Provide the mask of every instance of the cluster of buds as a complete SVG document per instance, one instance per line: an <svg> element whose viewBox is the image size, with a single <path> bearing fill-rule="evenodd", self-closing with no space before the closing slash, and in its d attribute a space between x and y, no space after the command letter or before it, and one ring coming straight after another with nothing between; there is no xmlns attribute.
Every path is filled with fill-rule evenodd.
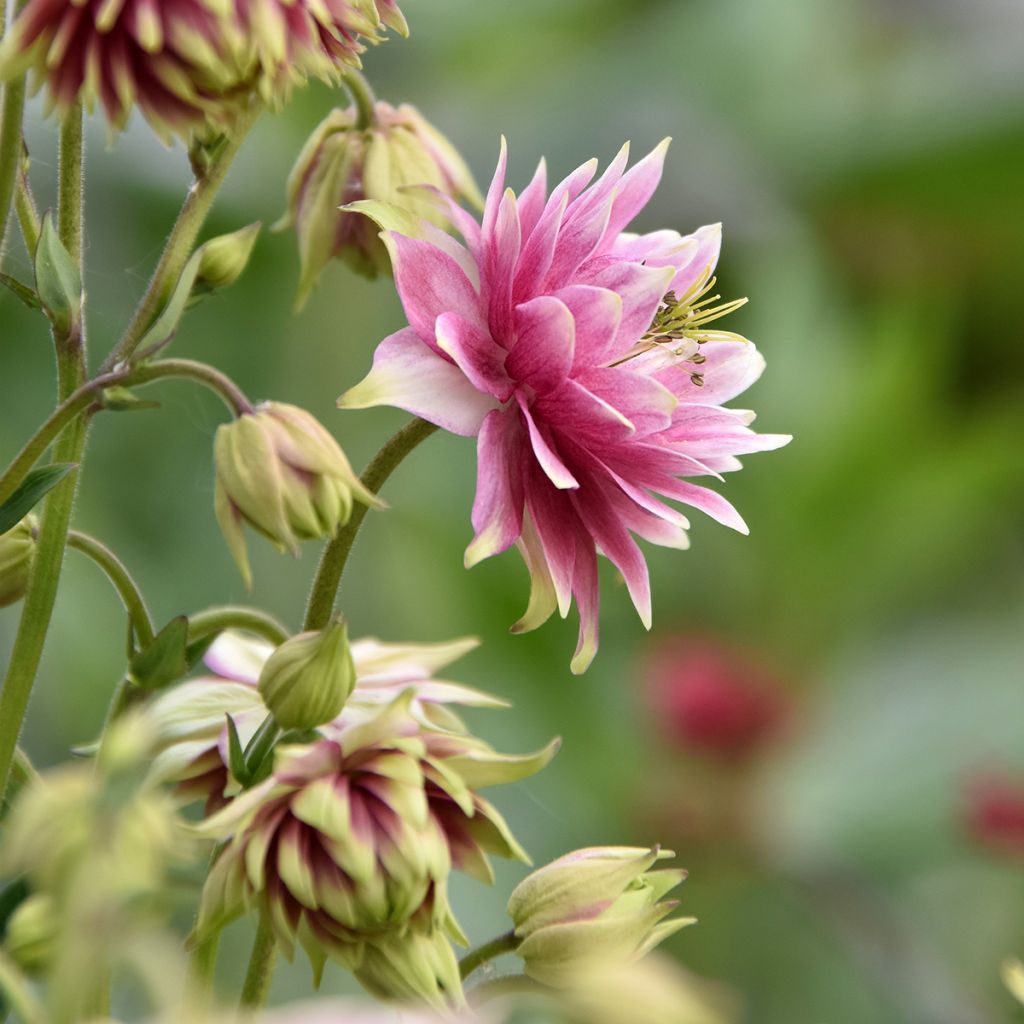
<svg viewBox="0 0 1024 1024"><path fill-rule="evenodd" d="M267 402L219 427L214 441L215 480L215 512L231 552L248 586L252 584L243 527L246 522L282 549L297 552L299 540L332 536L350 517L355 500L378 509L383 504L362 484L341 448L327 430L307 411L285 403Z"/></svg>
<svg viewBox="0 0 1024 1024"><path fill-rule="evenodd" d="M372 277L390 270L390 260L377 226L366 216L343 208L364 200L389 204L417 219L444 228L449 223L439 196L483 204L471 172L453 145L409 103L394 107L385 102L375 102L368 124L358 108L334 109L309 137L290 175L287 191L288 210L279 227L295 226L301 264L298 303L304 303L326 265L334 258L342 259L359 272Z"/></svg>
<svg viewBox="0 0 1024 1024"><path fill-rule="evenodd" d="M236 0L231 4L208 0L125 0L119 3L89 0L72 3L29 0L0 49L0 78L9 79L33 68L37 87L47 84L50 105L65 113L75 102L101 103L113 128L122 128L136 105L160 136L185 136L210 128L230 131L237 114L254 91L273 102L285 97L292 85L312 76L337 84L345 68L357 66L366 43L379 43L388 27L407 35L407 25L394 0Z"/></svg>
<svg viewBox="0 0 1024 1024"><path fill-rule="evenodd" d="M27 588L36 544L35 538L38 525L34 516L28 515L15 526L0 536L0 608L15 603L23 597Z"/></svg>

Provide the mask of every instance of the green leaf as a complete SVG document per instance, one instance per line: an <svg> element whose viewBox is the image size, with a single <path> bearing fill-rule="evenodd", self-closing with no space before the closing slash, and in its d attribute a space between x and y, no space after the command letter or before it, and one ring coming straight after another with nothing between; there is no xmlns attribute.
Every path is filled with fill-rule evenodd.
<svg viewBox="0 0 1024 1024"><path fill-rule="evenodd" d="M10 498L0 506L0 534L8 532L38 504L40 500L74 468L75 464L55 463L31 471Z"/></svg>
<svg viewBox="0 0 1024 1024"><path fill-rule="evenodd" d="M8 274L0 272L0 285L4 286L29 308L35 310L42 310L42 304L35 290Z"/></svg>
<svg viewBox="0 0 1024 1024"><path fill-rule="evenodd" d="M188 656L188 618L182 615L174 618L160 631L149 645L137 653L130 661L128 676L129 680L143 689L156 690L167 686L185 676L191 667Z"/></svg>
<svg viewBox="0 0 1024 1024"><path fill-rule="evenodd" d="M159 407L160 403L156 401L140 399L131 391L127 388L119 386L105 388L100 399L104 409L117 412L128 411L140 411Z"/></svg>
<svg viewBox="0 0 1024 1024"><path fill-rule="evenodd" d="M280 733L280 728L272 715L268 715L250 741L245 750L245 768L248 782L243 782L243 786L250 786L262 781L269 776L273 763L273 752Z"/></svg>
<svg viewBox="0 0 1024 1024"><path fill-rule="evenodd" d="M232 775L243 787L247 786L249 775L245 757L240 740L235 722L230 714L226 714L228 737L229 769Z"/></svg>
<svg viewBox="0 0 1024 1024"><path fill-rule="evenodd" d="M58 331L67 335L79 321L83 296L82 282L78 265L65 248L53 226L51 213L47 211L42 222L39 240L34 257L36 288L42 306Z"/></svg>

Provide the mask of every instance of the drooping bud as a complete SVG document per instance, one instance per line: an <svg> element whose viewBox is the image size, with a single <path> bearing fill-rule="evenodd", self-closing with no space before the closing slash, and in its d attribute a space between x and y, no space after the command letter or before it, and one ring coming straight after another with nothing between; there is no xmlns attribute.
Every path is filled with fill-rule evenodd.
<svg viewBox="0 0 1024 1024"><path fill-rule="evenodd" d="M674 855L671 851L624 847L598 847L579 850L562 857L531 874L513 890L507 907L519 942L515 952L523 959L525 973L539 982L556 987L571 984L604 966L639 958L677 930L695 921L691 918L664 919L678 904L674 901L662 901L662 897L686 877L686 871L675 869L649 870L658 861Z"/></svg>
<svg viewBox="0 0 1024 1024"><path fill-rule="evenodd" d="M300 154L288 182L288 210L278 227L296 226L301 267L298 304L304 303L324 267L334 258L341 258L359 272L371 277L390 270L390 258L378 234L379 228L363 214L339 208L364 200L387 203L441 228L449 224L436 195L480 204L482 200L471 173L454 146L407 103L396 108L384 102L376 102L372 124L362 129L356 108L334 109L312 134Z"/></svg>
<svg viewBox="0 0 1024 1024"><path fill-rule="evenodd" d="M0 536L0 608L15 603L23 597L28 585L35 548L35 535L38 525L34 516L28 515L10 530Z"/></svg>
<svg viewBox="0 0 1024 1024"><path fill-rule="evenodd" d="M247 522L283 550L297 551L299 540L332 536L350 517L354 500L378 509L383 504L360 482L340 446L323 426L305 410L285 403L267 402L217 429L214 446L216 475L215 511L226 541L247 585L252 585L242 522Z"/></svg>
<svg viewBox="0 0 1024 1024"><path fill-rule="evenodd" d="M348 640L347 627L342 620L335 620L325 630L307 632L292 637L276 648L265 664L259 678L258 688L264 702L283 729L311 729L334 720L340 713L355 685L356 673Z"/></svg>
<svg viewBox="0 0 1024 1024"><path fill-rule="evenodd" d="M191 299L196 299L229 286L236 282L247 266L261 226L258 221L240 230L211 239L202 246L198 272L192 288Z"/></svg>

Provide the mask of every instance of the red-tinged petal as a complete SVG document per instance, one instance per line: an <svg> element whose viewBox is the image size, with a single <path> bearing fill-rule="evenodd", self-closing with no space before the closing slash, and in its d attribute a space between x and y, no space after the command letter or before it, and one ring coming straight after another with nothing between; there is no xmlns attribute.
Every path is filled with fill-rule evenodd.
<svg viewBox="0 0 1024 1024"><path fill-rule="evenodd" d="M746 341L714 341L702 346L701 353L705 358L704 364L699 367L703 382L702 386L695 385L691 379L692 364L685 363L660 370L655 376L678 397L680 403L717 404L727 402L749 388L761 375L765 366L764 358L753 343Z"/></svg>
<svg viewBox="0 0 1024 1024"><path fill-rule="evenodd" d="M580 485L553 448L551 438L547 431L535 421L525 400L519 397L519 406L528 428L530 443L538 464L550 482L557 488L561 490L575 489Z"/></svg>
<svg viewBox="0 0 1024 1024"><path fill-rule="evenodd" d="M456 312L467 321L482 325L480 298L464 271L453 258L430 243L387 231L383 236L388 243L391 251L396 285L411 327L427 345L434 346L434 328L437 317L446 312Z"/></svg>
<svg viewBox="0 0 1024 1024"><path fill-rule="evenodd" d="M476 496L473 507L472 520L476 535L466 551L465 562L467 568L486 558L505 550L519 538L523 529L524 487L524 461L526 457L526 442L517 409L511 408L504 410L494 410L485 418L478 436L478 459Z"/></svg>
<svg viewBox="0 0 1024 1024"><path fill-rule="evenodd" d="M493 232L485 236L483 244L484 260L482 278L482 291L490 329L495 338L507 347L511 345L513 336L512 309L512 297L514 276L521 245L520 227L515 195L511 190L507 190L502 198Z"/></svg>
<svg viewBox="0 0 1024 1024"><path fill-rule="evenodd" d="M550 267L559 233L568 202L568 196L564 194L559 202L548 204L532 232L524 243L517 270L513 288L513 299L518 302L529 299L538 291Z"/></svg>
<svg viewBox="0 0 1024 1024"><path fill-rule="evenodd" d="M556 596L559 613L563 619L568 613L572 598L573 570L576 559L576 534L582 527L567 495L554 487L538 466L528 467L526 486L527 509L535 528Z"/></svg>
<svg viewBox="0 0 1024 1024"><path fill-rule="evenodd" d="M636 216L645 207L657 188L662 176L665 156L671 140L666 138L650 153L623 175L618 185L604 242L611 242Z"/></svg>
<svg viewBox="0 0 1024 1024"><path fill-rule="evenodd" d="M736 509L725 499L714 491L691 483L676 480L662 488L664 495L701 510L718 522L743 534L749 534L749 529Z"/></svg>
<svg viewBox="0 0 1024 1024"><path fill-rule="evenodd" d="M550 392L562 384L567 378L573 362L576 339L574 318L565 304L552 296L542 296L516 307L514 317L515 344L505 361L509 376L518 382L529 384L539 394Z"/></svg>
<svg viewBox="0 0 1024 1024"><path fill-rule="evenodd" d="M571 209L567 210L556 243L550 266L544 280L544 291L554 291L571 283L573 276L580 267L595 251L605 232L611 212L611 197L601 204L581 211L574 217L570 217Z"/></svg>
<svg viewBox="0 0 1024 1024"><path fill-rule="evenodd" d="M482 225L482 238L485 245L493 232L497 221L499 208L505 188L505 184L507 168L507 140L502 136L500 146L498 163L487 193Z"/></svg>
<svg viewBox="0 0 1024 1024"><path fill-rule="evenodd" d="M511 396L512 386L505 369L506 351L496 343L489 333L455 313L445 313L437 318L435 329L436 342L441 351L450 356L477 390L493 395L503 402Z"/></svg>
<svg viewBox="0 0 1024 1024"><path fill-rule="evenodd" d="M577 373L584 368L604 365L612 358L615 350L615 341L622 318L623 300L617 293L608 289L585 285L572 285L556 292L555 296L569 308L575 322L575 349L572 372Z"/></svg>
<svg viewBox="0 0 1024 1024"><path fill-rule="evenodd" d="M597 158L592 158L577 168L554 188L548 202L548 207L559 205L565 196L569 202L574 201L583 191L593 178L598 166Z"/></svg>
<svg viewBox="0 0 1024 1024"><path fill-rule="evenodd" d="M413 329L405 328L381 342L374 355L373 367L367 377L339 399L339 407L352 409L388 405L404 409L456 434L472 436L477 433L484 418L497 404L494 398L477 390L458 367L423 343Z"/></svg>
<svg viewBox="0 0 1024 1024"><path fill-rule="evenodd" d="M669 429L672 422L672 415L677 405L677 400L671 390L657 380L624 367L595 367L577 375L578 383L616 409L633 424L638 438Z"/></svg>
<svg viewBox="0 0 1024 1024"><path fill-rule="evenodd" d="M673 449L692 456L706 464L710 459L776 450L788 444L792 439L792 435L766 434L759 434L746 428L740 428L734 432L717 435L706 435L695 438L684 438L673 443Z"/></svg>
<svg viewBox="0 0 1024 1024"><path fill-rule="evenodd" d="M588 390L575 380L569 377L561 387L547 395L538 397L533 406L536 415L546 422L557 423L560 431L568 435L603 444L618 443L636 432L632 422L614 407Z"/></svg>

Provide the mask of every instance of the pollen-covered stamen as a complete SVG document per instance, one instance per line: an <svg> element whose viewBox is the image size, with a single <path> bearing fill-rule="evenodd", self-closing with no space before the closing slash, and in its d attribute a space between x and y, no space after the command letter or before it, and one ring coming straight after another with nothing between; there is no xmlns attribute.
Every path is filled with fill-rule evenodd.
<svg viewBox="0 0 1024 1024"><path fill-rule="evenodd" d="M665 294L648 330L636 345L612 365L619 365L643 355L656 351L667 362L688 362L698 366L706 361L699 347L713 341L747 341L744 337L733 332L711 329L707 326L743 306L748 300L744 298L721 302L721 294L712 294L717 278L710 276L710 267L693 284L681 298L671 291ZM690 374L693 385L700 387L704 382L702 373L695 371Z"/></svg>

